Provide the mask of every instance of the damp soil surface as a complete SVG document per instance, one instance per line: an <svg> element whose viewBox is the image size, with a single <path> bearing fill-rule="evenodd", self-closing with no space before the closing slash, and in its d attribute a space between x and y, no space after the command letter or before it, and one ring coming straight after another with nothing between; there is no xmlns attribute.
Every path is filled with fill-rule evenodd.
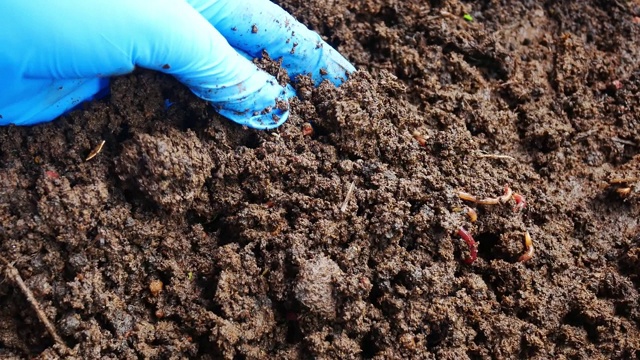
<svg viewBox="0 0 640 360"><path fill-rule="evenodd" d="M313 89L308 79L300 79L290 121L274 132L245 129L224 119L172 78L152 72L137 72L112 82L112 95L44 126L0 128L0 251L34 295L30 302L15 278L6 277L8 265L0 263L0 357L296 359L300 358L541 359L640 359L640 35L639 1L356 1L283 1L279 4L322 35L360 69L338 90L328 83ZM460 199L460 191L482 199L503 196L505 184L527 202L517 207L515 199L486 205ZM63 342L56 343L35 312L32 302L37 302ZM464 228L477 240L477 260L457 230ZM84 159L104 139L103 150L89 162ZM277 63L261 61L261 65L277 74ZM526 250L525 233L531 236L531 248Z"/></svg>

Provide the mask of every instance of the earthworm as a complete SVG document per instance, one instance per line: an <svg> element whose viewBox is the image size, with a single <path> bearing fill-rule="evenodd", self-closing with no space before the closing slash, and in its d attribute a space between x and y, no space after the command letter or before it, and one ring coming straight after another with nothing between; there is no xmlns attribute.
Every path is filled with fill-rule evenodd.
<svg viewBox="0 0 640 360"><path fill-rule="evenodd" d="M528 231L526 232L525 233L525 246L526 250L524 254L520 256L521 257L517 260L520 262L525 262L529 260L533 257L534 251L534 250L531 237Z"/></svg>
<svg viewBox="0 0 640 360"><path fill-rule="evenodd" d="M472 264L476 260L477 256L477 243L474 239L469 232L466 231L463 227L459 227L457 233L467 244L469 248L470 256L463 261L467 264Z"/></svg>
<svg viewBox="0 0 640 360"><path fill-rule="evenodd" d="M473 222L477 221L478 215L476 211L476 210L467 207L466 210L466 214L469 218L470 221Z"/></svg>
<svg viewBox="0 0 640 360"><path fill-rule="evenodd" d="M513 199L515 200L516 204L513 209L513 211L517 212L521 210L526 206L526 202L525 198L521 194L515 193L513 193Z"/></svg>

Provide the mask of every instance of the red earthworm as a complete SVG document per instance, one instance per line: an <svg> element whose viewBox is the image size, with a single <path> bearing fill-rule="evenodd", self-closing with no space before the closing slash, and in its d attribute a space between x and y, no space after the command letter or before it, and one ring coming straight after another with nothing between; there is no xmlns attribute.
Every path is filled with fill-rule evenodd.
<svg viewBox="0 0 640 360"><path fill-rule="evenodd" d="M527 204L525 199L522 195L517 193L513 193L513 199L515 200L516 204L513 209L513 211L517 212L525 208L526 204Z"/></svg>
<svg viewBox="0 0 640 360"><path fill-rule="evenodd" d="M457 232L458 236L459 236L465 241L469 248L470 256L463 261L467 264L472 264L476 260L477 256L477 243L469 232L468 232L462 227L460 227Z"/></svg>

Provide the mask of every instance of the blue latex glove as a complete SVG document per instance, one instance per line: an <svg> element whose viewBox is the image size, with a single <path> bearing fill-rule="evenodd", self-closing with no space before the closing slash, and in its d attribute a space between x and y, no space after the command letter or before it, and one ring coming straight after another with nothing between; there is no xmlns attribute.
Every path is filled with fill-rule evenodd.
<svg viewBox="0 0 640 360"><path fill-rule="evenodd" d="M110 76L129 73L137 66L171 74L187 86L198 96L210 102L220 114L238 123L261 130L280 126L288 117L288 98L295 96L293 88L280 86L272 76L260 70L247 58L260 57L263 49L274 59L281 59L291 78L310 73L317 85L326 78L339 86L355 68L319 37L280 8L267 0L82 0L0 0L0 124L29 125L49 121L71 109L81 102L106 93Z"/></svg>

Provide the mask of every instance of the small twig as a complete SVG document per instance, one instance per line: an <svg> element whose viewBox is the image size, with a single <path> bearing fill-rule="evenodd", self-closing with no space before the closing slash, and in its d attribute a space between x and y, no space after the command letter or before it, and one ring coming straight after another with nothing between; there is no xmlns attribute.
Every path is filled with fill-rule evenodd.
<svg viewBox="0 0 640 360"><path fill-rule="evenodd" d="M85 161L89 161L90 160L100 153L106 141L104 140L102 140L89 154L85 160Z"/></svg>
<svg viewBox="0 0 640 360"><path fill-rule="evenodd" d="M516 80L510 80L499 84L499 85L497 86L502 87L508 86L513 84L517 84L519 82Z"/></svg>
<svg viewBox="0 0 640 360"><path fill-rule="evenodd" d="M628 178L614 178L609 181L609 184L613 184L611 185L618 184L623 184L635 182L639 180L640 178L636 177L632 177Z"/></svg>
<svg viewBox="0 0 640 360"><path fill-rule="evenodd" d="M615 142L627 145L633 146L637 146L638 145L634 142L627 140L622 139L618 137L612 137L611 140Z"/></svg>
<svg viewBox="0 0 640 360"><path fill-rule="evenodd" d="M43 324L50 335L57 344L68 351L68 347L61 337L59 336L54 327L47 317L42 308L34 296L32 292L27 286L20 275L17 269L2 256L0 256L0 263L5 264L5 274L10 279L19 287L35 311L39 319Z"/></svg>
<svg viewBox="0 0 640 360"><path fill-rule="evenodd" d="M347 208L348 204L349 201L355 187L355 183L353 180L350 185L344 200L340 208L341 212L345 212Z"/></svg>
<svg viewBox="0 0 640 360"><path fill-rule="evenodd" d="M443 10L441 10L439 15L443 17L447 17L455 19L459 18L457 16L447 11Z"/></svg>
<svg viewBox="0 0 640 360"><path fill-rule="evenodd" d="M476 152L473 154L477 156L478 157L483 158L502 159L515 160L515 158L511 156L498 154L489 154L482 152Z"/></svg>
<svg viewBox="0 0 640 360"><path fill-rule="evenodd" d="M576 141L578 141L584 138L590 137L591 136L598 132L598 129L590 129L590 130L576 134L576 135L573 140Z"/></svg>

